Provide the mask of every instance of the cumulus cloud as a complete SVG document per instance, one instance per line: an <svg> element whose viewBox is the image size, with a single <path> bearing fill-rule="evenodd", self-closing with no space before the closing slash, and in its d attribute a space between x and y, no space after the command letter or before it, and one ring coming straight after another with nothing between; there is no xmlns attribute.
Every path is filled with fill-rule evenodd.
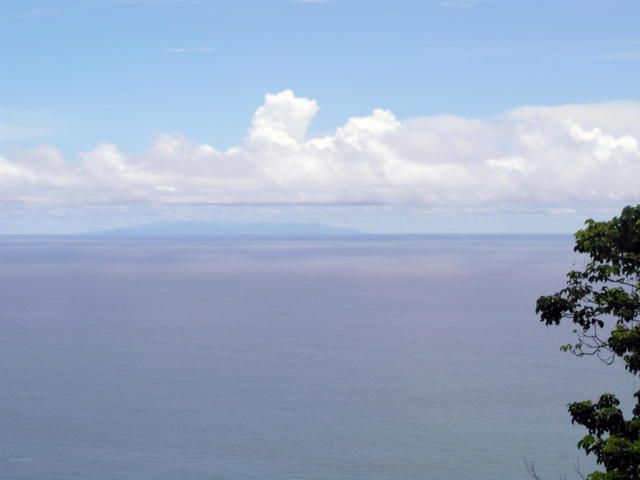
<svg viewBox="0 0 640 480"><path fill-rule="evenodd" d="M289 90L266 96L264 104L256 110L244 143L223 152L208 144L195 144L182 135L159 135L148 150L139 154L125 154L112 144L102 144L70 161L53 146L44 145L32 150L16 150L0 156L0 202L30 204L254 204L282 203L329 204L352 203L417 204L446 208L481 208L538 207L571 208L584 204L603 206L640 201L640 103L611 103L546 107L522 107L489 119L440 116L400 120L390 111L377 109L367 116L351 118L330 135L309 139L308 129L319 108L314 100L297 97Z"/></svg>

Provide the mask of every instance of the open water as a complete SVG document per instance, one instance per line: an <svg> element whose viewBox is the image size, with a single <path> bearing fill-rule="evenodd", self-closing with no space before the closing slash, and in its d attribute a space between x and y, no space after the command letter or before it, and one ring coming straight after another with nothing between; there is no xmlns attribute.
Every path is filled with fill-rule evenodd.
<svg viewBox="0 0 640 480"><path fill-rule="evenodd" d="M489 480L528 479L522 457L534 462L545 478L575 477L574 462L587 472L594 467L574 446L584 431L570 423L565 404L610 391L629 397L640 386L617 366L606 366L593 359L577 359L558 350L570 338L569 327L544 327L533 315L536 297L562 287L566 270L584 261L572 253L570 236L437 236L334 239L196 239L4 238L0 240L0 479L39 480L286 480Z"/></svg>

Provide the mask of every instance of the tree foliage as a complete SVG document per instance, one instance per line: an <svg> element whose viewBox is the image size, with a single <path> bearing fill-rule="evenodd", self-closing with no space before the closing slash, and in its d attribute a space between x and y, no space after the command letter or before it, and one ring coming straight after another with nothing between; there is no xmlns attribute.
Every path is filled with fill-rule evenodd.
<svg viewBox="0 0 640 480"><path fill-rule="evenodd" d="M566 287L555 294L539 297L535 311L546 325L557 325L564 321L573 322L578 343L565 345L561 348L579 356L595 355L609 364L617 358L622 360L627 371L637 377L640 371L640 205L624 208L619 216L604 222L586 220L586 227L575 234L575 251L587 256L584 269L568 271ZM625 418L615 395L605 392L597 402L585 401L571 403L568 408L573 422L586 427L589 433L580 440L578 447L595 456L597 461L606 470L591 473L587 478L591 480L640 480L640 390L635 395L635 405L631 418Z"/></svg>

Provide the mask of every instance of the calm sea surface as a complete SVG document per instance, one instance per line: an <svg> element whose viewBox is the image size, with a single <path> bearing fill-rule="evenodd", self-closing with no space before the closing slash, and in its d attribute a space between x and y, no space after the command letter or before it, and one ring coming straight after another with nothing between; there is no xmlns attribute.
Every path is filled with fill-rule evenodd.
<svg viewBox="0 0 640 480"><path fill-rule="evenodd" d="M630 396L639 386L616 366L608 367L593 359L577 359L559 351L559 345L571 339L568 327L545 328L533 315L536 297L562 287L566 270L583 261L571 251L571 237L432 237L326 240L136 240L61 238L4 238L0 240L0 479L41 480L174 480L356 480L491 480L528 479L521 457L530 459L547 478L577 478L572 465L578 461L585 472L594 465L574 447L584 431L570 424L566 403L593 397L606 390Z"/></svg>

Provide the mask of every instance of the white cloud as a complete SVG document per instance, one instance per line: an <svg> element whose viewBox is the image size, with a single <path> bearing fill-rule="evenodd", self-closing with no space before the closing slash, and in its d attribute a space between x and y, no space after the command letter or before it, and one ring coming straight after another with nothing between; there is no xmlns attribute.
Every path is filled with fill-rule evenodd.
<svg viewBox="0 0 640 480"><path fill-rule="evenodd" d="M51 118L48 112L31 110L0 109L0 142L6 141L9 142L40 139L51 134L51 125L60 124L63 120Z"/></svg>
<svg viewBox="0 0 640 480"><path fill-rule="evenodd" d="M0 141L10 141L34 139L42 138L48 134L47 130L41 127L28 126L9 124L4 124L0 123Z"/></svg>
<svg viewBox="0 0 640 480"><path fill-rule="evenodd" d="M193 48L168 48L164 50L167 53L175 54L190 53L213 53L217 51L217 49L209 47L197 47Z"/></svg>
<svg viewBox="0 0 640 480"><path fill-rule="evenodd" d="M256 110L244 143L223 152L210 145L193 143L186 137L166 134L158 136L148 151L133 155L122 153L115 145L103 144L69 161L54 146L41 146L32 150L16 150L0 157L0 203L79 205L84 204L236 204L357 203L416 204L447 209L555 208L563 211L585 205L607 206L640 202L640 103L611 103L546 107L523 107L486 120L444 116L400 120L387 110L374 110L370 115L352 118L331 134L320 138L307 138L307 130L319 107L314 100L297 97L289 90L266 96L264 104Z"/></svg>
<svg viewBox="0 0 640 480"><path fill-rule="evenodd" d="M252 127L249 134L249 141L253 143L279 143L285 145L293 145L303 142L309 124L318 111L318 107L316 101L303 98L296 98L292 91L287 90L275 95L266 95L264 105L258 108L252 119Z"/></svg>
<svg viewBox="0 0 640 480"><path fill-rule="evenodd" d="M9 13L0 13L0 19L26 19L44 17L59 15L67 11L67 9L63 8L41 8L35 9L28 10Z"/></svg>

